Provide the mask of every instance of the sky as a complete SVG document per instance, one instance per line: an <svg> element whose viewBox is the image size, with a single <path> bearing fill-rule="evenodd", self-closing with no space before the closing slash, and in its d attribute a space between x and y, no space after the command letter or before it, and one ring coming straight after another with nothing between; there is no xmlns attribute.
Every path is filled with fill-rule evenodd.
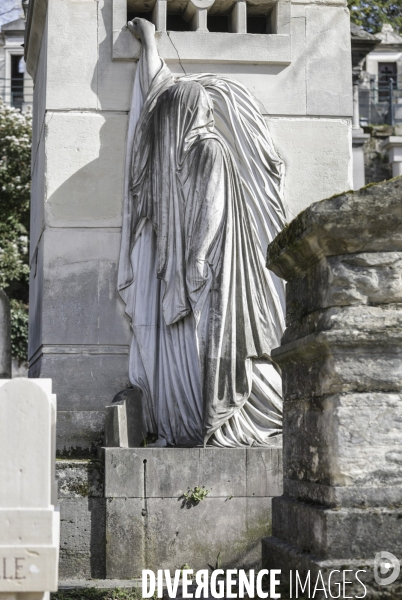
<svg viewBox="0 0 402 600"><path fill-rule="evenodd" d="M18 19L20 17L22 8L21 0L0 0L0 26L5 23Z"/></svg>

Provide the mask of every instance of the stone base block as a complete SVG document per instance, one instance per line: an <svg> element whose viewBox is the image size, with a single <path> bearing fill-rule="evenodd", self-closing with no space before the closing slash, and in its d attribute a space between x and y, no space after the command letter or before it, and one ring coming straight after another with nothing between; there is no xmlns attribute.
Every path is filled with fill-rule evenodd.
<svg viewBox="0 0 402 600"><path fill-rule="evenodd" d="M180 448L105 448L106 542L106 578L129 579L140 576L143 569L179 569L186 563L194 570L217 567L259 568L261 559L260 539L271 532L271 497L281 494L282 484L281 447L260 449ZM191 502L183 495L197 486L204 486L209 495L198 503Z"/></svg>
<svg viewBox="0 0 402 600"><path fill-rule="evenodd" d="M280 577L282 598L313 598L317 600L323 600L329 598L364 598L368 600L399 600L402 596L402 582L399 576L396 581L386 585L379 584L374 575L376 571L379 582L390 574L382 575L375 566L375 555L370 559L338 559L324 560L306 552L299 547L285 542L275 537L267 537L262 540L262 568L282 570Z"/></svg>
<svg viewBox="0 0 402 600"><path fill-rule="evenodd" d="M59 576L61 581L70 579L81 580L105 578L105 500L103 496L103 464L98 460L56 460L56 475L58 483L60 511L60 555Z"/></svg>
<svg viewBox="0 0 402 600"><path fill-rule="evenodd" d="M146 431L143 425L142 392L138 387L134 387L122 391L116 395L111 406L106 406L105 425L105 447L140 447L141 443L146 439Z"/></svg>
<svg viewBox="0 0 402 600"><path fill-rule="evenodd" d="M373 559L377 553L385 550L398 556L401 550L400 521L402 517L402 509L380 508L342 508L330 509L323 506L301 502L285 497L273 499L273 535L286 542L296 544L305 552L311 552L326 560L343 560L358 557L365 559ZM381 531L381 538L377 535Z"/></svg>

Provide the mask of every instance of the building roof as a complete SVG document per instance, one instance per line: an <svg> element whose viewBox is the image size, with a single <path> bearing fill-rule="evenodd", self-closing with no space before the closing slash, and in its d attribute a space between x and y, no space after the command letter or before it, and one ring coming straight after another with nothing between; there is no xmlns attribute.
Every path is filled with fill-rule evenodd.
<svg viewBox="0 0 402 600"><path fill-rule="evenodd" d="M381 40L380 47L386 46L402 46L402 36L401 36L395 32L391 24L387 23L383 25L381 32L377 33L376 36Z"/></svg>
<svg viewBox="0 0 402 600"><path fill-rule="evenodd" d="M22 35L25 29L25 19L21 18L20 19L14 20L10 22L6 23L1 26L1 31L6 34L9 35L17 34Z"/></svg>
<svg viewBox="0 0 402 600"><path fill-rule="evenodd" d="M368 32L361 26L351 23L350 25L351 37L353 41L371 41L374 43L378 43L379 34L375 35Z"/></svg>
<svg viewBox="0 0 402 600"><path fill-rule="evenodd" d="M372 34L363 29L363 27L351 23L350 31L351 31L352 66L357 71L354 73L357 77L361 71L362 65L365 58L378 44L380 40L379 40L378 36Z"/></svg>

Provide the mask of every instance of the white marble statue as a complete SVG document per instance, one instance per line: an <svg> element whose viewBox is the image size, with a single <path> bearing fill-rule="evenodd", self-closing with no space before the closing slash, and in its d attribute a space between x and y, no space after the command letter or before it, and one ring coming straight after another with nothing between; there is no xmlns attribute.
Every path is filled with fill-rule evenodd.
<svg viewBox="0 0 402 600"><path fill-rule="evenodd" d="M154 26L146 20L136 18L128 26L142 42L141 58L137 66L128 130L125 199L118 288L131 321L133 334L129 363L130 383L143 389L145 430L158 436L155 446L194 446L208 443L224 447L267 445L270 437L281 431L281 377L270 359L270 350L279 345L284 326L284 284L265 268L264 254L268 244L285 225L285 213L282 198L283 164L274 149L264 120L254 99L244 87L234 80L206 74L175 78L157 52Z"/></svg>

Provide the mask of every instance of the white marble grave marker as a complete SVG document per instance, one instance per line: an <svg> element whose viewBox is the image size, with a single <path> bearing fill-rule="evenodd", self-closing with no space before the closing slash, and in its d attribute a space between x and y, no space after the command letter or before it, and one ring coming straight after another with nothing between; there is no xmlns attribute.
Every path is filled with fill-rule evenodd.
<svg viewBox="0 0 402 600"><path fill-rule="evenodd" d="M54 506L57 502L57 490L55 482L55 444L56 398L51 392L51 379L31 380L21 378L12 380L0 380L0 600L19 600L18 595L24 593L24 600L46 600L50 591L57 591L59 543L59 512Z"/></svg>

